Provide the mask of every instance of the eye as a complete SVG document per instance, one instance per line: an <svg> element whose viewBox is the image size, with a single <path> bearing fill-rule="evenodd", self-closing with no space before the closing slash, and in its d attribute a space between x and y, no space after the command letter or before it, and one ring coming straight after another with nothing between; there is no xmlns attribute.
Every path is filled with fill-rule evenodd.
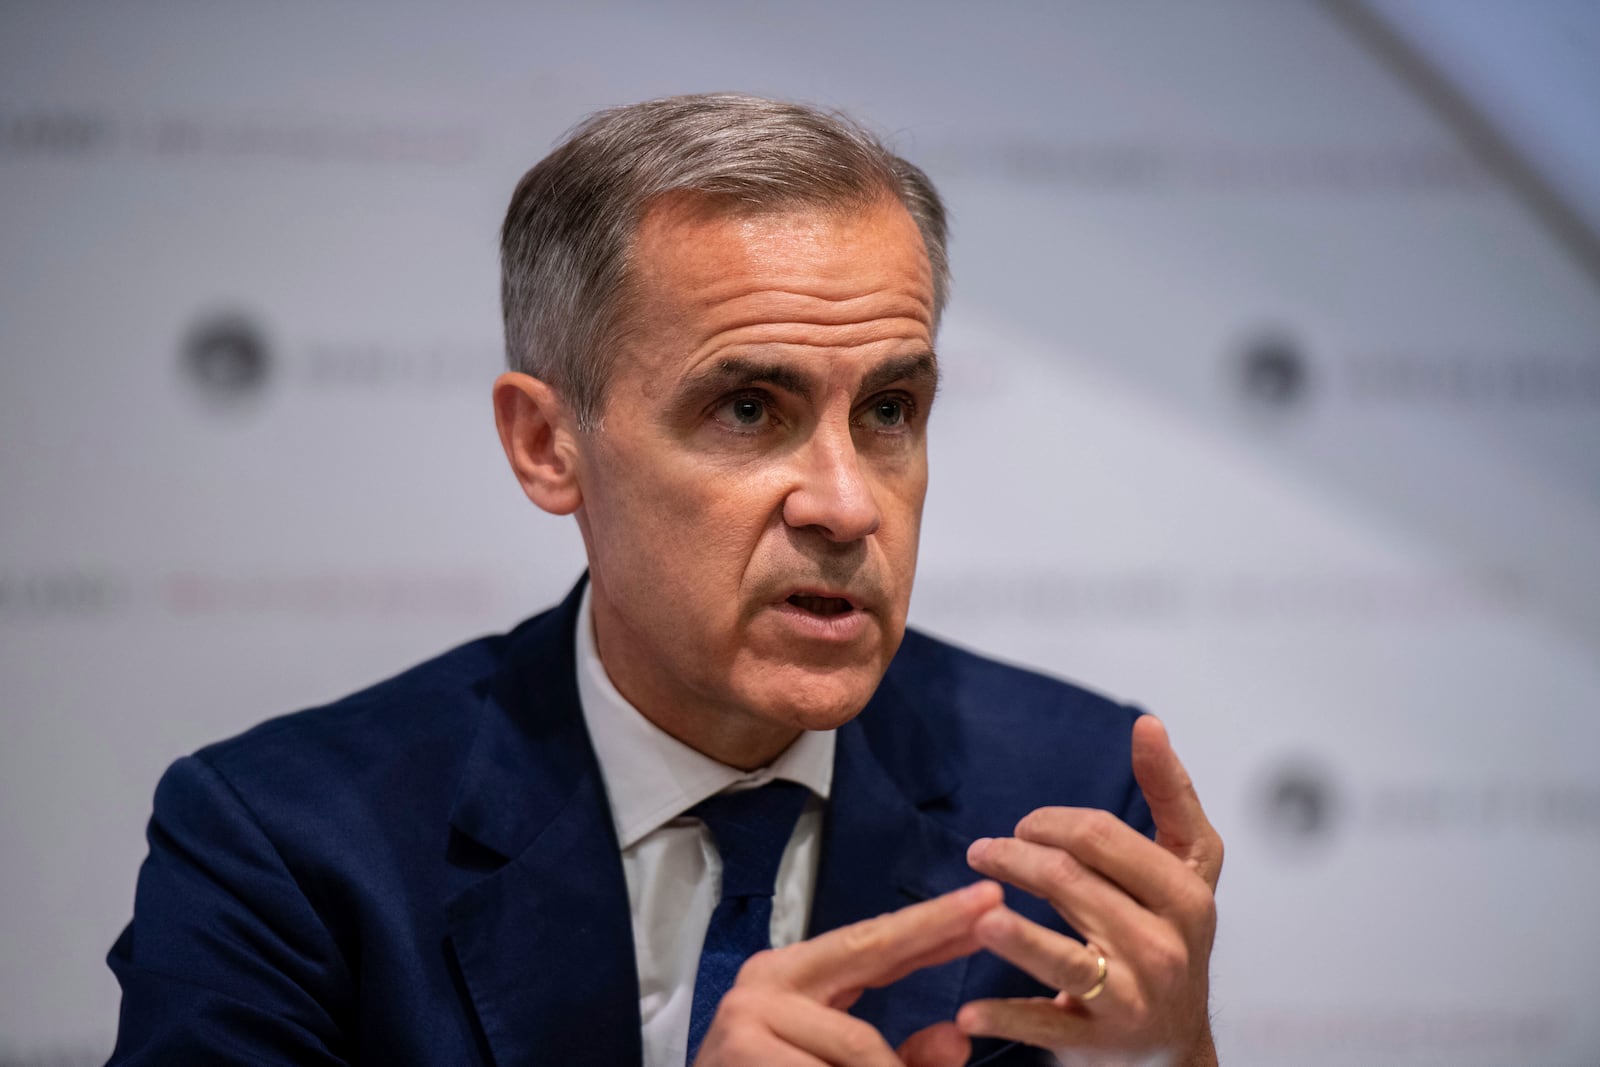
<svg viewBox="0 0 1600 1067"><path fill-rule="evenodd" d="M884 430L894 430L904 428L913 416L913 404L908 398L890 395L874 399L868 406L864 414L868 424L874 428Z"/></svg>
<svg viewBox="0 0 1600 1067"><path fill-rule="evenodd" d="M717 421L732 429L743 431L759 430L766 427L773 419L770 405L766 398L759 395L745 394L726 399L715 409L714 416Z"/></svg>

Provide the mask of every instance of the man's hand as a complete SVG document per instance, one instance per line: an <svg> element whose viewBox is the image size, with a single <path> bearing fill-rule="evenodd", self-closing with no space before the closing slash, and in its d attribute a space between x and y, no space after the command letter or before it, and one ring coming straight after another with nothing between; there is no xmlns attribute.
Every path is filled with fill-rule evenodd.
<svg viewBox="0 0 1600 1067"><path fill-rule="evenodd" d="M951 1022L938 1023L913 1035L895 1052L873 1026L845 1013L865 989L887 985L910 972L970 954L980 947L973 928L982 915L1000 906L1002 891L994 882L982 882L897 911L832 931L788 947L760 953L748 960L719 1006L696 1061L696 1067L733 1067L737 1065L836 1065L854 1067L961 1067L970 1051L970 1040Z"/></svg>
<svg viewBox="0 0 1600 1067"><path fill-rule="evenodd" d="M968 851L972 868L1044 898L1090 942L1088 946L1038 925L1002 906L983 915L975 929L981 944L1062 993L1054 998L971 1001L960 1010L956 1021L966 1034L1002 1037L1046 1048L1169 1053L1177 1064L1215 1064L1207 1017L1208 967L1216 920L1214 893L1223 860L1222 840L1205 816L1191 782L1158 719L1145 715L1134 724L1132 767L1154 817L1157 833L1153 842L1103 810L1042 807L1022 819L1013 838L980 840ZM1100 956L1107 960L1104 989L1086 999L1096 986Z"/></svg>

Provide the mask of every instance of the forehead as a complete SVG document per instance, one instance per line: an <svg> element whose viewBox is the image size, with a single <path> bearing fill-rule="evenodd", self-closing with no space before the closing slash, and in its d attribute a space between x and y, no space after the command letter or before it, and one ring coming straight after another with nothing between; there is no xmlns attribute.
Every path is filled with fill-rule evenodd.
<svg viewBox="0 0 1600 1067"><path fill-rule="evenodd" d="M888 197L864 206L761 211L738 210L702 199L676 198L657 203L644 217L633 249L627 318L631 354L660 372L664 362L692 364L715 351L745 345L857 349L902 343L931 349L933 322L933 277L919 229L903 205Z"/></svg>

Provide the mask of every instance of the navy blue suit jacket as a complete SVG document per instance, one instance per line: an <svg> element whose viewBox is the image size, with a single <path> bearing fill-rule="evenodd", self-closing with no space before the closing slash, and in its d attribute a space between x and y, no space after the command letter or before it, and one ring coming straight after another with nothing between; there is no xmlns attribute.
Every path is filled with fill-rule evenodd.
<svg viewBox="0 0 1600 1067"><path fill-rule="evenodd" d="M158 786L133 920L108 957L124 990L116 1064L627 1065L641 1060L638 990L624 875L600 773L581 715L573 669L577 594L505 635L478 640L330 706L281 718L176 762ZM1150 816L1129 769L1132 710L1060 682L994 663L910 631L878 690L860 716L840 729L810 930L814 934L973 882L963 854L973 838L1008 834L1019 817L1045 803L1107 808L1148 833ZM863 996L853 1009L895 1043L974 997L1049 993L993 955L981 954L921 971ZM981 1042L973 1059L995 1064L1034 1063L1031 1050ZM1011 891L1010 904L1058 927L1062 921L1040 902Z"/></svg>

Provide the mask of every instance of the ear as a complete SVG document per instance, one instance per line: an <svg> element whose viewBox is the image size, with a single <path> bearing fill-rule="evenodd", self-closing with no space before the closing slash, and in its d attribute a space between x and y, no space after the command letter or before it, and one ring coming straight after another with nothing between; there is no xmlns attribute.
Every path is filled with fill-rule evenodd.
<svg viewBox="0 0 1600 1067"><path fill-rule="evenodd" d="M575 418L554 389L543 381L517 371L502 374L493 385L493 401L497 428L509 464L528 498L541 509L558 516L574 513L583 502L578 472Z"/></svg>

